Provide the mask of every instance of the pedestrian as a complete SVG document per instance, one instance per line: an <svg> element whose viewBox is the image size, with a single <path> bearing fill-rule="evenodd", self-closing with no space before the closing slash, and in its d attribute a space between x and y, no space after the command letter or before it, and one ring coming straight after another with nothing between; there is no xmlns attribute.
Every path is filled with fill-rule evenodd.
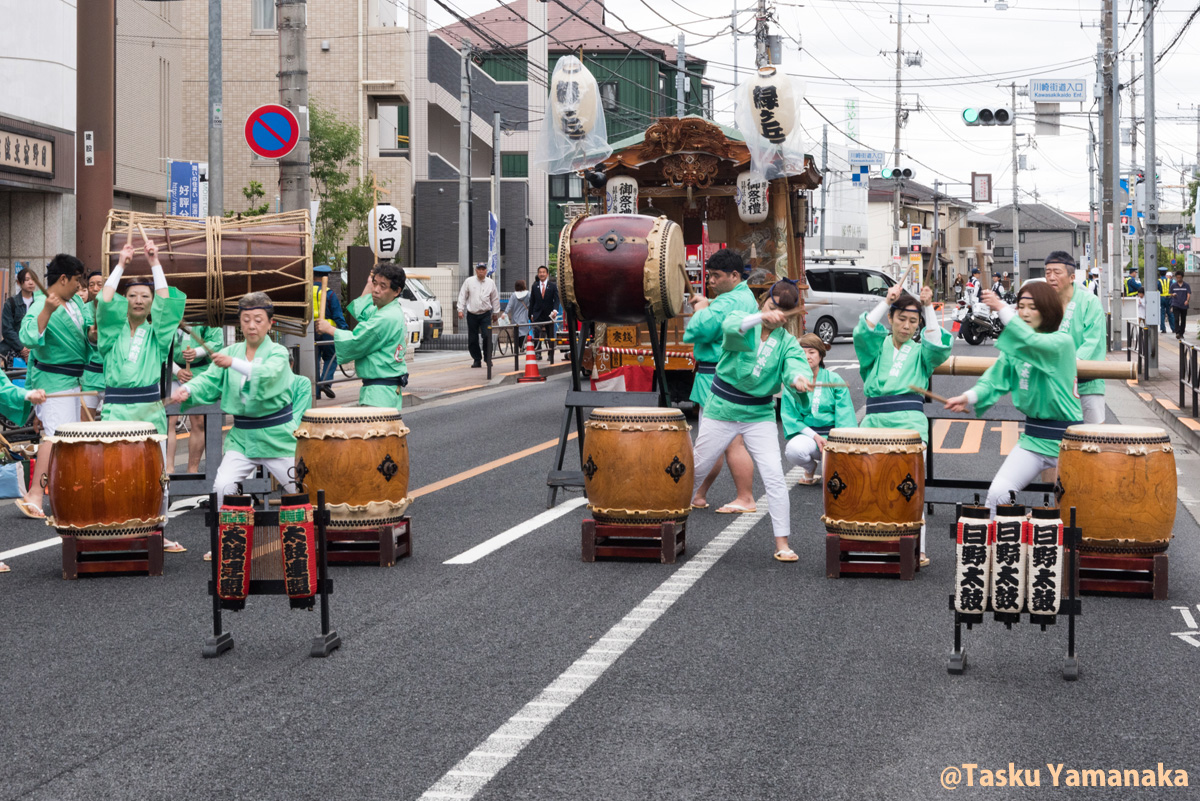
<svg viewBox="0 0 1200 801"><path fill-rule="evenodd" d="M1139 283L1136 292L1136 298L1138 323L1139 327L1145 327L1146 311L1146 307L1145 288Z"/></svg>
<svg viewBox="0 0 1200 801"><path fill-rule="evenodd" d="M1105 360L1107 345L1106 318L1098 298L1089 292L1077 290L1074 278L1077 267L1073 257L1065 251L1053 251L1045 258L1045 281L1058 293L1064 312L1058 330L1071 336L1075 343L1078 360ZM1082 407L1083 421L1089 424L1102 424L1105 420L1104 379L1078 383L1077 390Z"/></svg>
<svg viewBox="0 0 1200 801"><path fill-rule="evenodd" d="M999 274L994 274L993 284L992 282L991 291L998 296L1003 294L1003 285L1001 277Z"/></svg>
<svg viewBox="0 0 1200 801"><path fill-rule="evenodd" d="M12 358L20 358L28 362L30 349L21 341L20 334L21 322L34 301L35 279L29 267L22 267L17 274L18 292L7 299L0 314L3 340L0 340L0 354Z"/></svg>
<svg viewBox="0 0 1200 801"><path fill-rule="evenodd" d="M546 323L556 319L558 315L559 297L558 289L554 281L550 280L548 268L541 266L536 271L536 281L531 289L530 310L533 323ZM534 326L534 334L540 342L536 358L541 360L541 342L552 335L551 326L547 325Z"/></svg>
<svg viewBox="0 0 1200 801"><path fill-rule="evenodd" d="M722 322L723 352L718 362L712 386L712 394L694 448L696 485L713 467L735 437L740 434L761 476L767 497L775 543L774 559L783 562L797 562L798 557L788 544L790 529L790 504L781 462L773 397L785 385L791 391L808 392L811 388L812 372L796 339L784 327L791 311L799 306L800 298L796 285L788 281L779 281L773 285L764 297L759 312L731 311Z"/></svg>
<svg viewBox="0 0 1200 801"><path fill-rule="evenodd" d="M150 423L161 434L167 434L167 420L161 398L162 367L169 361L171 344L185 312L186 296L176 288L169 288L153 241L145 240L144 251L152 269L153 281L135 280L128 282L124 298L116 293L125 267L133 260L133 245L127 242L103 286L96 310L97 346L104 360L105 403L102 412L102 420L109 421ZM162 549L167 553L182 553L187 549L164 536ZM166 518L167 498L164 492L161 514ZM166 439L161 442L165 463ZM167 474L172 472L172 465L166 465Z"/></svg>
<svg viewBox="0 0 1200 801"><path fill-rule="evenodd" d="M1174 329L1171 313L1171 282L1167 275L1168 271L1165 266L1158 267L1158 282L1161 314L1159 327L1161 331L1173 331Z"/></svg>
<svg viewBox="0 0 1200 801"><path fill-rule="evenodd" d="M1190 285L1184 281L1184 273L1178 270L1175 274L1175 279L1171 286L1171 310L1176 338L1181 341L1184 336L1191 293Z"/></svg>
<svg viewBox="0 0 1200 801"><path fill-rule="evenodd" d="M699 295L691 295L693 313L686 325L682 341L693 345L693 357L696 366L690 398L700 409L699 428L704 426L704 411L712 397L712 386L724 339L723 324L729 313L737 311L749 314L758 312L758 304L753 293L742 279L743 264L741 256L727 248L715 252L706 262L707 284L713 295L711 301ZM693 508L708 509L707 492L720 474L723 463L728 462L736 493L735 498L716 510L721 513L747 513L756 511L753 489L754 462L746 448L742 435L737 435L694 491L692 502Z"/></svg>
<svg viewBox="0 0 1200 801"><path fill-rule="evenodd" d="M491 364L491 326L499 316L500 310L499 295L493 280L487 276L487 264L482 262L475 265L475 274L464 281L458 296L457 307L459 319L466 317L468 332L468 349L473 361L471 368L480 368L484 359Z"/></svg>
<svg viewBox="0 0 1200 801"><path fill-rule="evenodd" d="M530 293L524 280L517 280L514 285L514 291L510 297L506 309L510 323L519 326L515 331L514 337L515 347L518 352L523 347L525 339L530 333L530 326L526 325L531 321L530 298Z"/></svg>
<svg viewBox="0 0 1200 801"><path fill-rule="evenodd" d="M98 347L98 334L96 324L96 314L98 302L103 290L104 279L100 271L91 271L87 276L88 299L85 303L85 324L87 328L88 350L88 358L84 366L85 371L81 381L81 387L84 392L95 392L95 395L85 395L81 400L86 413L94 415L102 402L105 389L104 372L104 359Z"/></svg>
<svg viewBox="0 0 1200 801"><path fill-rule="evenodd" d="M89 352L85 308L77 295L85 270L83 263L73 256L59 253L47 264L45 274L48 294L37 293L20 325L20 340L30 351L30 367L27 374L26 388L45 390L47 399L36 408L42 427L42 440L36 453L36 465L26 495L15 504L26 517L44 519L42 478L48 474L53 450L48 438L53 436L61 424L79 422L81 407L77 397L55 397L64 394L75 395L80 392L80 384Z"/></svg>
<svg viewBox="0 0 1200 801"><path fill-rule="evenodd" d="M907 429L918 431L923 441L928 442L929 428L922 397L910 390L909 386L926 387L934 369L949 357L953 338L940 325L933 304L932 288L922 287L920 301L895 284L873 310L863 313L852 334L866 401L866 415L860 425L865 427ZM925 526L921 527L920 566L929 565L925 547ZM923 321L924 325L921 343L913 340ZM881 324L886 315L890 324L890 332Z"/></svg>
<svg viewBox="0 0 1200 801"><path fill-rule="evenodd" d="M946 410L965 413L973 406L977 416L983 414L1006 394L1011 393L1013 405L1027 417L1023 432L999 469L988 490L986 504L994 516L998 504L1008 503L1011 492L1022 490L1044 470L1056 468L1062 437L1068 426L1080 423L1082 408L1074 390L1077 376L1075 344L1070 335L1058 330L1065 313L1055 291L1048 283L1030 281L1020 289L1016 311L992 293L985 293L981 301L999 313L1005 327L995 344L1002 354L972 388L946 401Z"/></svg>
<svg viewBox="0 0 1200 801"><path fill-rule="evenodd" d="M786 441L785 455L791 463L801 468L800 484L813 485L820 481L819 473L826 439L832 428L857 427L857 419L852 398L844 379L824 366L824 357L828 351L828 345L817 335L809 333L800 337L798 341L814 374L816 386L807 394L784 393L781 404L781 413Z"/></svg>
<svg viewBox="0 0 1200 801"><path fill-rule="evenodd" d="M337 366L336 348L332 345L317 344L318 371L320 391L330 398L335 398L336 394L328 382L333 380ZM326 294L325 319L338 329L349 330L337 292L330 290ZM322 278L328 278L333 271L329 265L322 264L313 267L314 279L313 295L314 319L320 317L320 286ZM314 338L317 343L333 343L333 335L318 332Z"/></svg>
<svg viewBox="0 0 1200 801"><path fill-rule="evenodd" d="M1084 287L1098 298L1100 294L1100 272L1098 268L1094 267L1090 271L1089 276L1084 282Z"/></svg>
<svg viewBox="0 0 1200 801"><path fill-rule="evenodd" d="M172 368L173 374L172 391L211 367L209 351L215 353L223 347L224 331L219 326L190 325L191 335L181 327L176 330L172 352ZM198 473L206 442L205 414L193 414L187 416L189 427L187 473ZM167 463L173 468L175 464L179 415L172 415L168 420ZM207 350L196 341L192 334L200 338L207 346Z"/></svg>
<svg viewBox="0 0 1200 801"><path fill-rule="evenodd" d="M965 281L962 274L957 274L954 280L953 285L956 300L962 300L965 292Z"/></svg>
<svg viewBox="0 0 1200 801"><path fill-rule="evenodd" d="M1124 284L1124 297L1132 297L1138 295L1142 288L1142 284L1138 277L1138 272L1136 267L1130 267L1128 271L1128 275L1125 279Z"/></svg>
<svg viewBox="0 0 1200 801"><path fill-rule="evenodd" d="M405 270L393 262L381 262L374 270L370 283L373 309L361 319L352 331L336 329L328 319L319 320L318 330L332 336L339 359L355 362L356 374L362 381L358 402L360 406L402 409L402 388L407 385L408 368L406 364L407 332L404 311L399 299L406 282Z"/></svg>

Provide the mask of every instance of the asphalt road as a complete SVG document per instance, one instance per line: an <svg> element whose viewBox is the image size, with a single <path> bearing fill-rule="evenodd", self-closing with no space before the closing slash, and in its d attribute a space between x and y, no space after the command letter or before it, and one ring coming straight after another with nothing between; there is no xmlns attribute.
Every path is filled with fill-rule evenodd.
<svg viewBox="0 0 1200 801"><path fill-rule="evenodd" d="M426 494L413 505L415 554L391 569L333 567L332 619L344 643L329 659L309 659L307 646L320 627L317 613L290 611L279 597L251 597L245 611L225 616L237 646L217 661L200 658L210 624L203 516L193 511L172 520L170 532L191 550L167 558L165 576L62 580L57 546L9 558L13 573L0 577L5 628L0 657L5 724L0 733L0 799L410 799L472 797L483 799L836 799L1198 797L1192 789L1054 789L1048 763L1071 769L1183 769L1200 782L1194 735L1200 647L1175 634L1194 628L1175 606L1199 617L1197 523L1181 503L1171 550L1171 601L1087 596L1077 638L1084 677L1072 684L1061 679L1066 629L986 624L966 634L970 668L959 677L944 670L953 630L946 599L952 588L951 509L942 506L929 518L932 565L912 581L824 578L820 487L797 487L791 493L796 565L773 562L769 522L698 512L689 521L688 552L679 564L580 561L580 507L467 565L443 562L543 512L551 450L543 450ZM555 438L566 384L561 377L542 385L503 386L408 411L413 488L423 487ZM1040 769L1040 789L943 788L939 777L948 766L1006 769ZM946 454L938 471L987 479L997 469L1001 434L987 426L978 453ZM3 507L0 552L49 537L50 530ZM1110 416L1137 423L1140 408L1124 386L1110 387ZM851 345L838 344L828 358L862 398ZM1182 487L1195 488L1195 454L1178 451ZM970 379L938 379L942 395L964 389ZM709 497L718 502L733 495L724 476ZM944 448L962 447L961 424L947 433ZM958 344L956 351L983 355L992 349Z"/></svg>

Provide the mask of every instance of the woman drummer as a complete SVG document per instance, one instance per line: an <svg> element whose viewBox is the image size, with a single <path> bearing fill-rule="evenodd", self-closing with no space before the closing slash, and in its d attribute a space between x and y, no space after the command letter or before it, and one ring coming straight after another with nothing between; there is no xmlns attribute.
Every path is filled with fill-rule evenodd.
<svg viewBox="0 0 1200 801"><path fill-rule="evenodd" d="M790 527L790 504L781 464L774 410L774 396L784 384L800 392L811 390L812 371L797 340L783 328L791 311L799 306L799 295L796 285L782 280L770 288L757 313L732 311L723 320L723 353L718 361L712 385L712 395L705 407L705 417L694 447L696 485L704 479L735 437L740 434L763 479L775 540L775 560L794 563L799 557L787 546Z"/></svg>
<svg viewBox="0 0 1200 801"><path fill-rule="evenodd" d="M819 482L817 474L827 435L833 427L857 427L855 410L849 389L842 378L824 367L824 358L829 348L820 337L810 333L800 337L799 341L817 384L810 393L796 394L788 392L782 398L782 416L786 445L785 454L789 462L801 468L800 484L811 485Z"/></svg>
<svg viewBox="0 0 1200 801"><path fill-rule="evenodd" d="M852 333L866 398L866 415L860 425L867 427L915 430L928 443L929 427L921 396L908 390L910 386L926 387L934 370L950 356L953 337L940 326L934 307L931 287L922 288L919 301L896 285L890 288L885 299L869 312L863 314ZM920 565L930 564L925 552L925 534L922 527ZM924 330L920 344L912 339L924 323ZM881 324L886 315L890 324L890 333Z"/></svg>
<svg viewBox="0 0 1200 801"><path fill-rule="evenodd" d="M990 485L986 503L994 516L997 505L1008 501L1010 492L1022 490L1044 470L1057 467L1060 444L1066 427L1082 422L1082 409L1077 391L1076 348L1071 335L1058 330L1065 312L1055 290L1044 282L1031 280L1020 289L1015 311L992 292L981 292L981 302L999 313L1005 328L995 344L1002 354L970 390L947 401L946 409L962 413L974 405L976 415L986 412L1004 393L1011 393L1013 405L1027 417L1024 430Z"/></svg>

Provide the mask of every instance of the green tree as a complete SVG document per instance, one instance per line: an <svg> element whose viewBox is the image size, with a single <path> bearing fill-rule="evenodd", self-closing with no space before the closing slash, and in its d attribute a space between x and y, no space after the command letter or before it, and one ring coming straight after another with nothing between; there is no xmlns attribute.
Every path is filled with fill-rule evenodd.
<svg viewBox="0 0 1200 801"><path fill-rule="evenodd" d="M316 197L320 202L314 233L314 264L329 264L335 271L345 267L345 242L353 229L352 244L367 245L368 235L363 223L372 207L373 199L371 184L360 179L351 183L351 171L359 166L358 150L362 141L357 127L341 120L333 112L326 110L316 103L310 103L309 122L311 176Z"/></svg>
<svg viewBox="0 0 1200 801"><path fill-rule="evenodd" d="M241 191L249 204L249 208L242 212L227 211L225 217L249 217L262 216L270 211L270 201L256 205L259 200L264 197L265 191L261 182L252 179Z"/></svg>

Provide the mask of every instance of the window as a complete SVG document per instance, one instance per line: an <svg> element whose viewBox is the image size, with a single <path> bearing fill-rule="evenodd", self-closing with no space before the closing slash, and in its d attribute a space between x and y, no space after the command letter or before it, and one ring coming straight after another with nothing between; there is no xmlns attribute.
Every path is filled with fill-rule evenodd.
<svg viewBox="0 0 1200 801"><path fill-rule="evenodd" d="M556 199L582 199L582 181L578 175L572 174L568 175L550 175L550 197Z"/></svg>
<svg viewBox="0 0 1200 801"><path fill-rule="evenodd" d="M1025 243L1026 241L1026 236L1025 232L1019 232L1019 242L1021 243Z"/></svg>
<svg viewBox="0 0 1200 801"><path fill-rule="evenodd" d="M501 170L503 178L528 178L528 154L522 153L501 153Z"/></svg>
<svg viewBox="0 0 1200 801"><path fill-rule="evenodd" d="M276 31L276 17L275 0L251 0L252 6L252 30L257 31Z"/></svg>
<svg viewBox="0 0 1200 801"><path fill-rule="evenodd" d="M805 276L811 290L815 291L824 292L832 291L830 276L829 272L825 270L806 270Z"/></svg>
<svg viewBox="0 0 1200 801"><path fill-rule="evenodd" d="M615 112L618 107L618 83L613 81L599 83L599 89L604 111L607 112Z"/></svg>
<svg viewBox="0 0 1200 801"><path fill-rule="evenodd" d="M1007 257L1012 257L1012 247L996 246L994 249L994 255L996 258Z"/></svg>
<svg viewBox="0 0 1200 801"><path fill-rule="evenodd" d="M409 107L395 98L378 98L376 102L376 109L378 145L381 156L407 155L409 147L408 129L409 125Z"/></svg>
<svg viewBox="0 0 1200 801"><path fill-rule="evenodd" d="M872 273L863 273L865 280L866 293L882 297L886 296L890 285L882 274Z"/></svg>
<svg viewBox="0 0 1200 801"><path fill-rule="evenodd" d="M709 120L713 119L714 111L714 87L710 86L703 86L703 116Z"/></svg>
<svg viewBox="0 0 1200 801"><path fill-rule="evenodd" d="M372 0L373 7L371 16L373 20L371 24L381 27L390 27L398 25L398 10L399 0Z"/></svg>
<svg viewBox="0 0 1200 801"><path fill-rule="evenodd" d="M862 294L865 292L863 274L858 271L839 271L833 272L834 282L834 291L843 293Z"/></svg>

